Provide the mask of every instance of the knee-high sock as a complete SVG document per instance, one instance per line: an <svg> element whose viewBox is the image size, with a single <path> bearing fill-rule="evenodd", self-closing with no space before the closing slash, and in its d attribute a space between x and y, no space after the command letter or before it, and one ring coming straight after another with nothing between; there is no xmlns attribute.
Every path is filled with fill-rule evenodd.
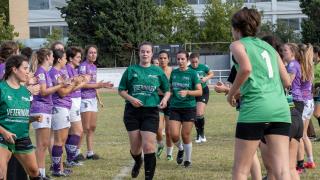
<svg viewBox="0 0 320 180"><path fill-rule="evenodd" d="M184 160L187 161L191 162L192 147L192 143L188 143L190 144L184 144L183 147L184 145L185 156Z"/></svg>
<svg viewBox="0 0 320 180"><path fill-rule="evenodd" d="M61 170L60 166L63 152L62 146L58 146L54 145L52 149L52 159L53 171L56 172L62 171Z"/></svg>
<svg viewBox="0 0 320 180"><path fill-rule="evenodd" d="M76 135L68 135L68 136L65 146L66 151L67 155L67 161L69 161L69 162L75 159L76 154L77 150L77 147L80 141L80 136Z"/></svg>
<svg viewBox="0 0 320 180"><path fill-rule="evenodd" d="M144 159L145 175L145 180L152 180L155 172L156 164L156 160L155 153L151 153L147 154L144 154Z"/></svg>
<svg viewBox="0 0 320 180"><path fill-rule="evenodd" d="M195 128L199 129L198 131L197 129L197 133L199 130L199 133L202 137L204 135L204 131L205 119L203 115L201 116L197 116L196 118L196 122L198 123L195 123L199 126Z"/></svg>

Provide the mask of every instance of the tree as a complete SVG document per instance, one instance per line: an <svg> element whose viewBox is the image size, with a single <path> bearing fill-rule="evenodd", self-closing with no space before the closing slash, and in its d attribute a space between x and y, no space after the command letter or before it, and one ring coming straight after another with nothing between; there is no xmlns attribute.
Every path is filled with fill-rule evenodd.
<svg viewBox="0 0 320 180"><path fill-rule="evenodd" d="M261 37L267 35L274 35L281 39L283 43L284 42L300 42L300 34L295 32L294 33L294 28L285 23L281 22L276 23L278 24L273 24L269 21L267 22L262 24L261 27L260 31L258 35Z"/></svg>
<svg viewBox="0 0 320 180"><path fill-rule="evenodd" d="M53 29L51 34L50 34L46 37L47 41L44 43L44 47L45 47L49 48L52 43L58 41L63 41L63 33L62 29Z"/></svg>
<svg viewBox="0 0 320 180"><path fill-rule="evenodd" d="M8 40L12 40L13 38L18 36L19 34L16 32L14 32L14 26L9 23L9 1L7 0L1 0L0 3L0 41Z"/></svg>
<svg viewBox="0 0 320 180"><path fill-rule="evenodd" d="M231 42L232 40L231 27L231 16L242 7L243 3L242 1L229 1L223 2L220 0L209 0L209 4L206 4L205 9L203 13L204 25L201 32L201 40L205 42L217 42L215 41Z"/></svg>
<svg viewBox="0 0 320 180"><path fill-rule="evenodd" d="M197 42L199 39L199 24L192 8L187 2L186 0L166 0L163 6L159 6L157 11L158 11L157 19L156 20L157 30L159 33L157 40L158 43L176 44L176 43L181 44L187 42Z"/></svg>
<svg viewBox="0 0 320 180"><path fill-rule="evenodd" d="M302 33L302 41L305 43L311 43L320 45L320 18L319 20L320 12L320 1L318 0L300 0L300 6L302 10L302 12L308 16L308 19L303 19L301 26L302 30L301 35Z"/></svg>
<svg viewBox="0 0 320 180"><path fill-rule="evenodd" d="M113 59L117 59L117 65L122 66L127 66L130 61L131 55L135 53L139 44L144 41L154 41L156 34L154 20L156 16L156 6L153 0L119 0L115 1L111 0L69 0L67 6L60 8L62 15L68 24L69 30L69 44L74 44L84 46L88 44L95 44L98 46L101 65L111 65L114 63Z"/></svg>

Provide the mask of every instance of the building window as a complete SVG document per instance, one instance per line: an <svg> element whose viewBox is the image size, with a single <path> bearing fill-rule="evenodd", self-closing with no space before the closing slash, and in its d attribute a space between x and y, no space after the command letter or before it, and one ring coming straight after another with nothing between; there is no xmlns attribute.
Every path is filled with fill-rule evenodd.
<svg viewBox="0 0 320 180"><path fill-rule="evenodd" d="M30 27L30 38L43 38L47 37L48 34L49 36L50 30L50 26L40 26L38 27Z"/></svg>
<svg viewBox="0 0 320 180"><path fill-rule="evenodd" d="M38 10L49 9L49 0L29 0L29 10Z"/></svg>
<svg viewBox="0 0 320 180"><path fill-rule="evenodd" d="M246 0L243 2L248 3L252 3L265 2L271 2L271 0Z"/></svg>
<svg viewBox="0 0 320 180"><path fill-rule="evenodd" d="M37 38L45 38L50 34L52 33L54 29L58 29L62 30L62 34L63 38L67 37L68 35L68 26L38 26L36 27L30 27L30 39Z"/></svg>
<svg viewBox="0 0 320 180"><path fill-rule="evenodd" d="M291 19L277 19L277 24L283 24L288 26L294 29L295 30L300 30L300 26L299 19L297 18L293 18Z"/></svg>
<svg viewBox="0 0 320 180"><path fill-rule="evenodd" d="M59 8L63 7L67 5L66 2L66 0L50 0L50 8L53 9Z"/></svg>
<svg viewBox="0 0 320 180"><path fill-rule="evenodd" d="M187 0L188 4L207 4L208 2L208 0Z"/></svg>

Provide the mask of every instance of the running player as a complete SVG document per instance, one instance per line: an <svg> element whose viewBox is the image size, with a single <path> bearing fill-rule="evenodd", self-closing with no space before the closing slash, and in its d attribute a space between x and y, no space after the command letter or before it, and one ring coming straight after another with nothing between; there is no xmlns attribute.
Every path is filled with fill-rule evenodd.
<svg viewBox="0 0 320 180"><path fill-rule="evenodd" d="M138 176L142 162L142 150L144 154L145 180L152 180L155 172L156 164L155 148L156 134L158 129L159 121L159 108L164 108L167 106L167 102L170 96L168 80L163 71L158 67L151 65L151 60L153 53L153 45L148 42L144 42L139 47L139 54L140 60L139 65L133 65L127 68L122 77L118 89L119 95L125 99L126 103L124 113L124 123L128 133L130 144L130 152L135 162L131 174L132 178L136 178ZM158 87L165 94L161 101L158 95Z"/></svg>
<svg viewBox="0 0 320 180"><path fill-rule="evenodd" d="M247 179L254 155L263 136L268 144L268 148L272 153L269 160L272 167L274 167L272 173L276 179L290 179L289 166L289 131L291 122L290 117L289 107L284 94L283 86L288 87L290 82L284 66L277 52L267 43L255 37L261 22L261 15L254 9L249 9L245 7L235 13L232 17L232 33L235 41L231 44L230 49L236 61L237 75L235 80L228 94L227 99L232 106L236 105L235 98L240 90L241 98L241 102L236 130L236 134L234 158L233 179Z"/></svg>
<svg viewBox="0 0 320 180"><path fill-rule="evenodd" d="M32 97L33 98L30 110L30 115L41 115L45 119L41 122L33 122L32 125L35 130L36 138L36 154L38 166L42 177L46 177L45 168L46 150L48 149L50 142L51 123L53 106L52 99L52 94L56 92L60 88L62 87L62 83L53 86L52 81L48 73L49 69L53 63L53 55L52 51L46 48L41 48L34 54L32 58L36 60L32 61L37 63L37 67L35 74L36 79L37 78L40 85L40 94Z"/></svg>
<svg viewBox="0 0 320 180"><path fill-rule="evenodd" d="M161 114L160 112L159 127L157 133L157 150L156 155L159 159L164 148L163 139L163 129L165 126L166 144L167 148L166 150L167 160L172 162L173 158L172 154L173 152L173 144L171 140L170 134L169 121L170 110L169 109L169 102L168 100L167 107L163 109L160 109ZM161 52L160 50L158 57L159 61L159 65L162 69L166 75L169 80L172 71L172 67L169 66L170 57L168 52L164 50L162 50ZM161 100L163 97L163 93L161 92L159 94ZM163 116L161 115L163 112Z"/></svg>
<svg viewBox="0 0 320 180"><path fill-rule="evenodd" d="M183 162L183 155L185 151L184 167L188 168L191 164L191 157L192 149L191 132L194 122L196 119L196 101L195 96L202 96L202 90L200 81L198 77L197 72L188 67L188 52L182 50L177 53L176 57L179 68L172 71L170 78L170 80L172 95L170 101L170 120L169 125L170 129L170 133L173 143L179 148L178 154L176 160L179 165ZM180 139L180 135L182 137L183 145Z"/></svg>
<svg viewBox="0 0 320 180"><path fill-rule="evenodd" d="M81 92L81 104L80 108L83 131L86 138L87 146L87 150L86 159L96 160L100 158L93 150L94 133L96 128L97 114L98 109L97 104L97 93L96 89L105 88L112 88L113 84L110 82L101 82L103 81L97 83L97 68L95 64L94 64L97 59L98 48L94 45L88 45L85 50L85 54L86 56L84 62L81 63L79 67L79 75L88 75L92 78L87 84L82 87ZM80 160L84 159L83 155L80 152L80 144L77 151L77 159ZM81 140L80 143L81 145Z"/></svg>
<svg viewBox="0 0 320 180"><path fill-rule="evenodd" d="M317 118L319 126L320 126L320 91L320 56L320 47L316 46L314 48L314 83L313 89L314 87L314 104L315 102L314 114L315 118Z"/></svg>
<svg viewBox="0 0 320 180"><path fill-rule="evenodd" d="M30 94L28 90L20 84L26 82L29 71L28 59L24 56L12 55L6 61L4 80L0 82L0 133L0 179L7 179L6 175L8 162L12 154L18 159L32 180L39 180L43 179L40 175L38 168L33 146L29 136L29 121L42 121L42 116L29 116L30 100Z"/></svg>
<svg viewBox="0 0 320 180"><path fill-rule="evenodd" d="M196 97L197 107L197 115L195 123L197 134L195 142L198 143L207 142L204 132L205 119L204 115L206 106L209 100L209 93L210 95L209 89L207 85L207 81L214 77L214 72L210 71L209 67L205 65L200 63L199 60L200 55L197 53L192 53L189 58L191 63L189 66L191 68L197 72L201 82L202 90L202 96Z"/></svg>
<svg viewBox="0 0 320 180"><path fill-rule="evenodd" d="M63 168L62 161L63 146L64 146L67 138L70 125L70 111L72 102L70 94L74 89L80 82L80 79L70 79L65 69L64 69L67 61L65 52L61 50L54 50L53 53L54 60L53 63L53 67L50 69L49 74L53 84L55 86L61 83L60 80L62 77L66 85L58 89L52 96L53 105L52 126L53 131L54 135L54 141L52 151L52 164L53 170L52 175L58 177L65 176L69 176L73 171Z"/></svg>
<svg viewBox="0 0 320 180"><path fill-rule="evenodd" d="M73 46L68 48L66 53L68 62L66 66L66 69L70 78L75 78L79 77L82 79L80 84L75 87L73 91L70 95L71 96L72 104L70 111L70 118L71 126L69 130L69 134L65 146L67 154L67 158L66 165L69 167L82 165L82 163L78 162L76 158L76 154L77 148L79 144L81 135L82 135L83 131L80 113L81 97L81 89L89 80L90 76L79 76L78 73L78 66L80 65L81 59L82 51L79 47L75 47Z"/></svg>

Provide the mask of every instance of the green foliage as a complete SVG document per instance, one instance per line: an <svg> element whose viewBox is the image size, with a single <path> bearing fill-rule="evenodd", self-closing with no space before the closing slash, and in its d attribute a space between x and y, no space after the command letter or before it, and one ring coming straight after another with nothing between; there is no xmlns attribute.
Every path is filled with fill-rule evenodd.
<svg viewBox="0 0 320 180"><path fill-rule="evenodd" d="M234 1L228 1L224 3L223 4L221 0L209 0L209 2L206 6L204 11L203 16L205 23L202 29L201 34L201 40L205 42L214 42L219 41L228 42L232 41L231 26L231 19L232 15L242 7L243 3L243 2L238 0Z"/></svg>
<svg viewBox="0 0 320 180"><path fill-rule="evenodd" d="M259 35L261 37L267 35L272 35L276 36L282 40L282 42L300 42L300 34L295 32L294 31L292 27L285 23L279 22L277 24L273 24L269 21L267 22L262 24L261 27Z"/></svg>
<svg viewBox="0 0 320 180"><path fill-rule="evenodd" d="M8 23L9 25L9 0L1 0L0 3L0 14L5 17L4 20L7 26Z"/></svg>
<svg viewBox="0 0 320 180"><path fill-rule="evenodd" d="M44 47L45 47L49 48L52 43L57 41L61 41L62 43L63 39L63 31L60 29L53 29L51 34L50 34L46 37L47 41L44 43Z"/></svg>
<svg viewBox="0 0 320 180"><path fill-rule="evenodd" d="M157 30L159 33L157 40L158 43L181 44L187 42L195 42L199 41L199 24L192 8L185 0L166 0L163 6L158 6L158 13L156 21Z"/></svg>
<svg viewBox="0 0 320 180"><path fill-rule="evenodd" d="M320 0L300 0L300 6L302 10L302 12L308 16L308 19L304 19L302 22L301 26L302 30L301 35L302 33L302 41L305 43L311 43L320 45L320 18L319 20L320 14Z"/></svg>
<svg viewBox="0 0 320 180"><path fill-rule="evenodd" d="M117 66L127 66L129 63L132 55L135 54L139 44L144 41L154 41L156 34L155 28L156 6L153 0L141 0L137 1L133 0L119 0L115 1L111 0L69 0L67 6L60 9L63 16L68 24L69 30L69 44L84 46L90 44L96 44L99 49L99 64L105 66L112 66L115 58L117 61Z"/></svg>
<svg viewBox="0 0 320 180"><path fill-rule="evenodd" d="M20 35L16 32L14 32L14 26L9 24L6 20L7 19L5 15L3 14L1 15L0 13L0 41L8 40L12 40L14 37L18 37Z"/></svg>

